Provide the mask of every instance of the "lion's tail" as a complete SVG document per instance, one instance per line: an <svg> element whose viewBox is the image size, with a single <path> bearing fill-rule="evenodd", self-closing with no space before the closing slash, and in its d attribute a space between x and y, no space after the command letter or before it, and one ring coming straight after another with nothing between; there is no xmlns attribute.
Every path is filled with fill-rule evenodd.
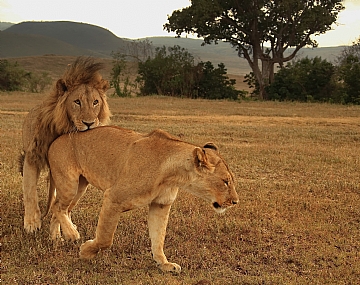
<svg viewBox="0 0 360 285"><path fill-rule="evenodd" d="M21 153L18 158L18 170L21 174L23 177L23 170L25 157L25 153L24 151L22 152Z"/></svg>
<svg viewBox="0 0 360 285"><path fill-rule="evenodd" d="M47 207L45 212L42 217L42 218L46 217L50 210L55 200L56 196L56 191L54 181L51 174L51 171L49 170L48 180L49 182L48 198Z"/></svg>

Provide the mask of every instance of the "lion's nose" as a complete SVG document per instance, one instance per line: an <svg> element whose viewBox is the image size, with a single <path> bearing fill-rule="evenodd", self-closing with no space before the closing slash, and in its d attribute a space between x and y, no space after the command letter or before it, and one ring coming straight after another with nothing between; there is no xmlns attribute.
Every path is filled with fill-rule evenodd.
<svg viewBox="0 0 360 285"><path fill-rule="evenodd" d="M95 122L90 122L82 121L84 125L86 125L89 129L94 123Z"/></svg>
<svg viewBox="0 0 360 285"><path fill-rule="evenodd" d="M235 205L240 201L238 200L232 200L232 204Z"/></svg>

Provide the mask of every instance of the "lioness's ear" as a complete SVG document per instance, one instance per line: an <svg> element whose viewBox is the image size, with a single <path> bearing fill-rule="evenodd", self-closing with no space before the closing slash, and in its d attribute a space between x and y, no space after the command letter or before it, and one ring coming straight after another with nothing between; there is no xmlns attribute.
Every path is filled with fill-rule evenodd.
<svg viewBox="0 0 360 285"><path fill-rule="evenodd" d="M207 158L205 153L201 148L197 147L196 147L193 152L194 162L195 162L195 166L198 167L204 166L207 162Z"/></svg>
<svg viewBox="0 0 360 285"><path fill-rule="evenodd" d="M61 96L68 90L66 86L65 81L63 79L59 79L56 84L56 88L58 96L60 97Z"/></svg>
<svg viewBox="0 0 360 285"><path fill-rule="evenodd" d="M203 146L203 148L207 148L212 149L217 152L219 151L218 146L211 142L209 142L207 143Z"/></svg>

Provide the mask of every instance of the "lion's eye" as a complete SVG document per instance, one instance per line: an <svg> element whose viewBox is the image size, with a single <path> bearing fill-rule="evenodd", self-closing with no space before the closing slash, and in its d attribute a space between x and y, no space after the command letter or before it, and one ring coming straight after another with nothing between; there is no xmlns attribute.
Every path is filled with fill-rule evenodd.
<svg viewBox="0 0 360 285"><path fill-rule="evenodd" d="M100 103L99 102L98 100L94 100L93 105L96 106Z"/></svg>
<svg viewBox="0 0 360 285"><path fill-rule="evenodd" d="M81 101L78 99L74 101L75 104L79 106L81 106Z"/></svg>
<svg viewBox="0 0 360 285"><path fill-rule="evenodd" d="M226 187L230 186L229 185L229 180L228 179L224 179L223 181Z"/></svg>

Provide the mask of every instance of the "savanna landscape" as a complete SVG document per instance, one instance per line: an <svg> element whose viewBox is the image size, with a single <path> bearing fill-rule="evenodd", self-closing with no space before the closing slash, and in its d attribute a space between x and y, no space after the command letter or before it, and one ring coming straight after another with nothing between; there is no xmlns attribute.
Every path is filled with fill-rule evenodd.
<svg viewBox="0 0 360 285"><path fill-rule="evenodd" d="M211 141L218 145L221 153L228 163L235 177L240 200L238 205L219 215L204 201L181 190L171 210L164 250L169 260L181 265L182 271L179 275L162 273L152 259L147 227L147 208L124 213L116 231L112 248L99 253L97 257L89 261L79 260L79 245L94 236L103 193L91 186L73 212L72 219L77 226L81 236L79 242L51 241L49 234L50 215L44 218L42 229L35 234L27 234L23 228L22 178L18 170L18 158L21 148L22 123L28 111L43 100L46 93L0 92L0 163L2 271L1 278L4 284L296 284L358 284L360 271L360 107L349 105L283 102L194 100L157 96L122 98L110 97L108 101L112 112L112 124L146 133L158 128L165 130L186 141L199 145ZM46 69L54 80L64 69L65 63L57 58L58 65L34 57L22 59L22 65L41 70ZM40 208L45 211L47 200L47 178L44 172L39 182ZM105 78L110 70L105 69Z"/></svg>

